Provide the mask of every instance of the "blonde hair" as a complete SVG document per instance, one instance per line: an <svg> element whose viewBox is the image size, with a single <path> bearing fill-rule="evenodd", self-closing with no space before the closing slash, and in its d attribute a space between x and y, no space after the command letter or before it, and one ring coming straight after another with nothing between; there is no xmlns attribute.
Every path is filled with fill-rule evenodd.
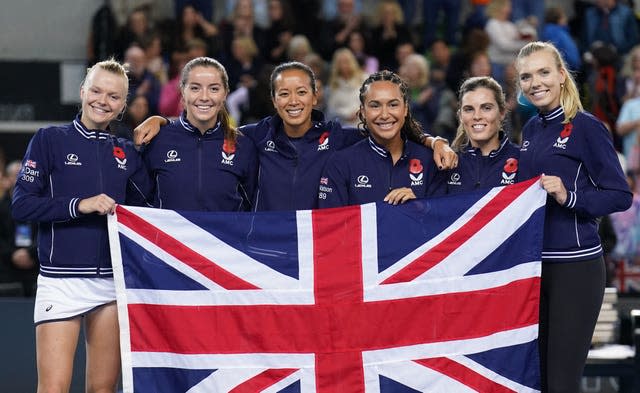
<svg viewBox="0 0 640 393"><path fill-rule="evenodd" d="M240 37L234 38L233 42L235 42L245 51L247 55L252 57L253 58L258 55L258 50L257 46L255 42L251 37L242 36Z"/></svg>
<svg viewBox="0 0 640 393"><path fill-rule="evenodd" d="M378 5L375 16L375 24L380 25L381 23L385 5L391 5L394 20L396 24L404 24L404 17L402 9L399 4L396 0L382 0Z"/></svg>
<svg viewBox="0 0 640 393"><path fill-rule="evenodd" d="M349 48L340 48L335 51L332 60L329 79L329 86L336 89L339 85L339 81L341 78L337 64L340 57L344 56L348 61L353 73L350 78L346 81L356 89L358 89L364 78L363 76L363 72L355 56Z"/></svg>
<svg viewBox="0 0 640 393"><path fill-rule="evenodd" d="M89 78L93 74L95 70L99 69L107 71L123 78L125 87L125 96L127 93L129 88L128 69L128 64L122 64L118 62L113 58L99 62L88 68L85 77L82 81L81 86L83 90L86 82Z"/></svg>
<svg viewBox="0 0 640 393"><path fill-rule="evenodd" d="M551 54L553 57L558 71L562 71L566 76L564 84L561 84L560 99L560 104L563 109L565 115L564 124L569 123L576 115L580 111L584 111L580 98L579 92L576 83L563 58L559 51L552 43L548 42L535 41L527 44L520 50L516 58L516 67L519 73L519 66L524 59L533 53L544 50ZM521 88L518 83L518 88L521 94Z"/></svg>
<svg viewBox="0 0 640 393"><path fill-rule="evenodd" d="M407 56L402 66L401 67L407 66L410 63L414 64L418 68L420 72L420 76L417 82L417 87L422 87L428 84L430 79L430 65L428 60L424 56L420 54L415 53ZM413 85L409 87L414 87Z"/></svg>

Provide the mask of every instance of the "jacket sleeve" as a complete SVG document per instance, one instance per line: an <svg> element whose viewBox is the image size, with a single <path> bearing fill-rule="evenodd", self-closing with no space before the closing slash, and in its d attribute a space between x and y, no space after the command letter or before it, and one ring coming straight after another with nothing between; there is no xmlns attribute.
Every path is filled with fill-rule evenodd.
<svg viewBox="0 0 640 393"><path fill-rule="evenodd" d="M15 220L22 221L50 222L55 221L66 221L77 218L82 215L78 210L78 205L81 199L76 197L54 197L50 182L50 177L53 167L51 147L55 145L47 139L47 129L41 129L34 136L29 144L22 163L22 167L18 175L13 194L12 205L12 215Z"/></svg>
<svg viewBox="0 0 640 393"><path fill-rule="evenodd" d="M349 200L349 174L348 163L344 160L339 159L344 155L339 154L335 154L332 159L326 163L321 177L319 186L318 203L319 208L324 208L346 206Z"/></svg>
<svg viewBox="0 0 640 393"><path fill-rule="evenodd" d="M128 180L126 196L126 203L132 205L152 207L152 200L153 184L151 176L148 171L145 162L140 153L132 151L132 153L137 155L137 165L135 170Z"/></svg>
<svg viewBox="0 0 640 393"><path fill-rule="evenodd" d="M246 171L241 185L244 190L244 197L249 211L252 211L255 203L255 198L258 181L258 155L256 146L251 138L242 138L240 143L244 143L243 150L245 150L248 157Z"/></svg>
<svg viewBox="0 0 640 393"><path fill-rule="evenodd" d="M584 142L586 142L582 163L591 182L583 189L568 192L568 196L564 206L573 209L579 214L594 217L600 217L615 212L627 210L631 205L633 196L626 181L616 152L613 146L611 135L604 125L595 119L588 119ZM573 189L572 185L565 184L566 189Z"/></svg>

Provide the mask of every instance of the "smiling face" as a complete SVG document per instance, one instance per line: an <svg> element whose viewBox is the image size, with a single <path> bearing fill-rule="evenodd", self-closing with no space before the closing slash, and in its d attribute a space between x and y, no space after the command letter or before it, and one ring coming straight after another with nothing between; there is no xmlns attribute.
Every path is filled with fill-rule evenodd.
<svg viewBox="0 0 640 393"><path fill-rule="evenodd" d="M224 106L225 100L228 93L220 71L216 68L212 66L195 66L189 71L188 76L182 90L182 98L184 107L187 113L187 120L202 132L214 127L218 120L218 114Z"/></svg>
<svg viewBox="0 0 640 393"><path fill-rule="evenodd" d="M361 110L370 134L376 142L383 146L388 146L402 142L401 133L408 111L408 107L405 101L399 86L391 81L374 81L369 86L367 91L364 96L364 102L360 110Z"/></svg>
<svg viewBox="0 0 640 393"><path fill-rule="evenodd" d="M274 107L284 123L284 129L287 135L294 137L299 137L303 135L310 129L312 124L311 115L313 107L317 104L317 98L312 87L311 79L307 73L299 69L287 69L278 74L273 81L273 93L272 100Z"/></svg>
<svg viewBox="0 0 640 393"><path fill-rule="evenodd" d="M558 66L552 52L543 49L532 53L529 55L518 60L517 66L518 70L518 79L521 90L529 101L539 110L543 113L548 113L560 105L561 93L561 84L564 84L567 77L563 69Z"/></svg>
<svg viewBox="0 0 640 393"><path fill-rule="evenodd" d="M106 129L110 122L116 118L123 110L126 104L127 90L127 83L125 77L121 76L109 71L99 68L94 68L87 76L80 92L82 107L81 122L89 129Z"/></svg>
<svg viewBox="0 0 640 393"><path fill-rule="evenodd" d="M499 134L500 126L506 114L501 112L493 90L483 87L479 87L474 90L466 92L462 97L459 114L460 122L463 126L466 134L472 146L476 148L480 148L484 156L499 147Z"/></svg>

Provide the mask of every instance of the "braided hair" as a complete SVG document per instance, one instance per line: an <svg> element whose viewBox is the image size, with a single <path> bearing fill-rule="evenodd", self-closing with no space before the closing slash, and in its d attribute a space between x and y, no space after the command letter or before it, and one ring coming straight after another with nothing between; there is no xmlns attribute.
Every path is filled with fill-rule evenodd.
<svg viewBox="0 0 640 393"><path fill-rule="evenodd" d="M372 74L365 80L359 90L360 108L358 112L359 123L358 128L364 135L369 136L369 132L364 115L365 98L372 83L382 81L388 81L398 86L402 95L405 105L409 108L409 98L408 87L405 81L394 72L387 70L383 70ZM401 134L410 140L419 144L423 144L425 136L421 125L414 119L410 110L407 110L407 114L404 120L404 123L401 130Z"/></svg>

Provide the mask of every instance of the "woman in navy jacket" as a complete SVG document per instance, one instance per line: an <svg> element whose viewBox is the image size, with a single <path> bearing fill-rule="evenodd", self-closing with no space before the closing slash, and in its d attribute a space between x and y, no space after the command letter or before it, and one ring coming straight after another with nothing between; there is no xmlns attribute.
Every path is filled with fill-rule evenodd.
<svg viewBox="0 0 640 393"><path fill-rule="evenodd" d="M354 128L343 128L338 122L325 120L323 113L313 109L317 102L316 78L312 70L307 66L298 62L291 62L278 65L271 74L271 98L277 114L263 118L260 122L241 127L240 131L255 142L259 165L257 190L252 207L254 211L313 209L318 207L318 182L325 164L332 159L333 153L362 139L362 135ZM456 167L457 157L446 143L440 143L444 139L427 136L423 143L434 149L434 158L438 166L443 168ZM136 142L146 143L157 134L158 125L165 122L162 118L152 117L136 128Z"/></svg>
<svg viewBox="0 0 640 393"><path fill-rule="evenodd" d="M159 208L206 211L239 211L248 210L254 194L257 169L257 157L254 144L231 125L229 115L225 107L225 101L229 91L228 77L225 69L217 60L207 57L199 57L188 62L183 68L179 85L185 110L178 120L163 127L163 131L144 148L143 157L154 181L153 205Z"/></svg>
<svg viewBox="0 0 640 393"><path fill-rule="evenodd" d="M36 341L38 380L38 391L68 392L71 383L74 355L83 317L85 321L85 335L87 342L87 389L93 392L114 392L118 383L120 360L116 298L108 242L106 215L113 212L116 203L125 203L125 197L134 193L144 198L150 190L150 183L139 156L131 143L115 137L108 132L108 124L124 111L128 88L128 81L124 67L112 60L97 63L89 69L80 91L82 111L71 124L40 129L33 137L27 149L14 191L12 206L13 217L19 221L38 221L38 251L40 267L34 313L36 328Z"/></svg>
<svg viewBox="0 0 640 393"><path fill-rule="evenodd" d="M518 176L521 181L542 174L540 183L549 195L546 208L542 257L542 282L539 338L543 392L579 392L579 383L602 300L605 280L605 271L602 248L598 234L598 218L611 213L625 210L631 205L632 197L613 146L611 134L598 119L583 110L576 85L557 49L551 43L531 42L521 49L516 60L519 88L524 95L540 112L524 126Z"/></svg>
<svg viewBox="0 0 640 393"><path fill-rule="evenodd" d="M492 77L473 77L464 81L460 88L458 98L458 115L459 125L452 147L459 155L458 167L450 171L439 172L435 180L437 184L430 188L429 195L435 195L465 192L484 187L493 187L511 184L515 183L518 167L519 147L509 141L508 137L501 128L507 113L505 96L500 85Z"/></svg>
<svg viewBox="0 0 640 393"><path fill-rule="evenodd" d="M319 185L319 207L334 207L366 203L383 200L391 204L403 203L412 199L425 197L429 186L437 171L432 156L433 152L421 144L422 131L420 126L413 118L409 109L408 88L405 82L395 73L385 70L373 74L366 79L360 89L360 104L359 117L364 132L368 137L352 146L337 152L325 167Z"/></svg>

